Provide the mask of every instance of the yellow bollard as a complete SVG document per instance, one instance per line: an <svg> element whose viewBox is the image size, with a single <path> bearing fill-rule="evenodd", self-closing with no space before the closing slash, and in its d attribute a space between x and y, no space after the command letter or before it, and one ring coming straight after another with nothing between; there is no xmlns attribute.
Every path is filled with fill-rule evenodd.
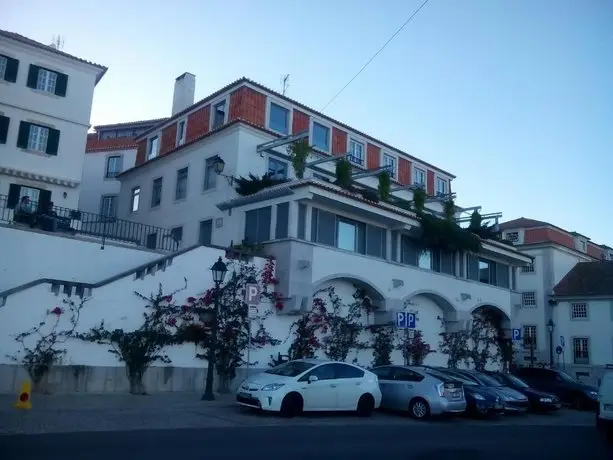
<svg viewBox="0 0 613 460"><path fill-rule="evenodd" d="M30 410L32 408L31 397L31 382L26 380L22 384L21 389L14 407L18 409Z"/></svg>

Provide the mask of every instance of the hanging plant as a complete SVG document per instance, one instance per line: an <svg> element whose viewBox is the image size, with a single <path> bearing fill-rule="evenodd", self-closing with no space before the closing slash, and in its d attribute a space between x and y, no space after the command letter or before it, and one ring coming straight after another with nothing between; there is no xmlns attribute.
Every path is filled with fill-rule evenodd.
<svg viewBox="0 0 613 460"><path fill-rule="evenodd" d="M446 200L443 204L443 213L446 220L450 221L454 221L455 219L455 204L453 199L448 199L450 200Z"/></svg>
<svg viewBox="0 0 613 460"><path fill-rule="evenodd" d="M242 196L249 196L267 188L282 184L289 181L287 179L275 178L270 174L264 174L261 178L251 173L250 172L248 178L240 177L235 179L236 186L235 189L238 194Z"/></svg>
<svg viewBox="0 0 613 460"><path fill-rule="evenodd" d="M348 190L352 189L352 180L351 176L352 168L351 163L345 159L341 159L336 162L335 172L336 176L335 184L339 186Z"/></svg>
<svg viewBox="0 0 613 460"><path fill-rule="evenodd" d="M294 142L287 147L287 152L291 160L295 175L297 179L303 179L307 161L312 152L312 148L305 139L300 141Z"/></svg>
<svg viewBox="0 0 613 460"><path fill-rule="evenodd" d="M388 202L390 197L391 191L391 180L390 175L388 171L382 171L378 176L378 186L379 196L382 201Z"/></svg>
<svg viewBox="0 0 613 460"><path fill-rule="evenodd" d="M422 187L414 188L413 195L413 208L415 212L420 213L425 210L426 192Z"/></svg>

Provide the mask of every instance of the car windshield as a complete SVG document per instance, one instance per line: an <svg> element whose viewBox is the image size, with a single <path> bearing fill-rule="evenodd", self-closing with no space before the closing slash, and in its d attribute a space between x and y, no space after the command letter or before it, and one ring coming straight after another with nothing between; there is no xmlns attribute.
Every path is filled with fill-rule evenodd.
<svg viewBox="0 0 613 460"><path fill-rule="evenodd" d="M515 376L510 374L505 374L506 378L513 384L521 388L529 388L529 385L522 380Z"/></svg>
<svg viewBox="0 0 613 460"><path fill-rule="evenodd" d="M302 361L292 361L280 365L266 371L264 373L289 377L295 377L301 374L311 368L315 366L315 364L310 362Z"/></svg>
<svg viewBox="0 0 613 460"><path fill-rule="evenodd" d="M570 383L578 383L578 381L574 378L568 374L562 371L558 371L559 374L563 381Z"/></svg>
<svg viewBox="0 0 613 460"><path fill-rule="evenodd" d="M484 374L479 374L474 377L479 380L483 385L491 387L499 387L504 386L501 382L494 378Z"/></svg>
<svg viewBox="0 0 613 460"><path fill-rule="evenodd" d="M450 378L460 382L466 385L476 386L478 384L477 383L461 375L455 373L447 372L440 372L439 376L440 375L448 379ZM429 373L431 373L431 370L428 370ZM437 375L433 374L431 375L435 376Z"/></svg>

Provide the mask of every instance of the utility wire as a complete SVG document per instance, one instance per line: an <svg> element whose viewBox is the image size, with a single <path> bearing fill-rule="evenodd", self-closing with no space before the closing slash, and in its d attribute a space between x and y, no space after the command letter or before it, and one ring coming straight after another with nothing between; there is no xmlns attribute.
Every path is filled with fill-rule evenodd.
<svg viewBox="0 0 613 460"><path fill-rule="evenodd" d="M320 111L322 112L344 91L369 65L387 46L408 24L423 8L430 0L425 0L411 15L401 26L367 62L364 65L349 81L341 90L332 97L328 103L324 105Z"/></svg>

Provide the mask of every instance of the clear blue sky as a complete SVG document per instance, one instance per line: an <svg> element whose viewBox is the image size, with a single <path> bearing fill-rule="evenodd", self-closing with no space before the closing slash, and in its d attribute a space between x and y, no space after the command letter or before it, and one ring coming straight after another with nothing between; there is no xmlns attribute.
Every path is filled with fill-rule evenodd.
<svg viewBox="0 0 613 460"><path fill-rule="evenodd" d="M613 246L613 214L609 186L613 181L613 0L431 0L420 13L325 112L325 113L457 175L454 185L460 206L482 205L484 212L503 211L505 220L523 216L539 219L586 234L596 242ZM322 109L423 0L221 0L131 1L3 0L0 27L49 43L55 33L65 37L65 51L110 67L95 92L92 125L167 116L170 111L174 78L186 70L197 75L197 100L243 75L275 89L280 89L280 75L290 73L289 96L316 109Z"/></svg>

